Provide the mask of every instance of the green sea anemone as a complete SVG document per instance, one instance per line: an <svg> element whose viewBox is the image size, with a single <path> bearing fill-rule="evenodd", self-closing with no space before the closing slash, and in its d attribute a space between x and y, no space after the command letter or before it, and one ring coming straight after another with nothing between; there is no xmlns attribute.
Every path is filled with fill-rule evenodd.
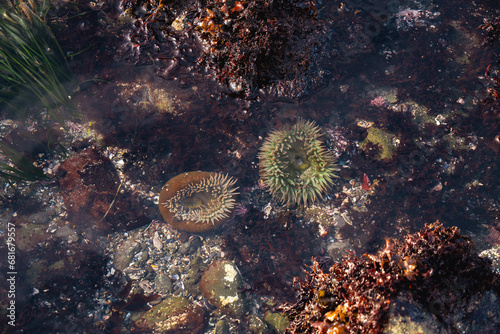
<svg viewBox="0 0 500 334"><path fill-rule="evenodd" d="M224 174L197 171L185 173L176 176L168 181L161 190L159 200L159 205L160 211L165 220L175 228L191 232L203 232L219 226L227 220L235 206L236 187L233 186L237 180Z"/></svg>
<svg viewBox="0 0 500 334"><path fill-rule="evenodd" d="M260 173L265 185L269 188L272 195L279 200L288 204L295 203L306 205L313 202L326 191L330 188L338 170L334 157L326 148L320 139L321 135L320 130L314 122L300 120L289 129L281 130L276 130L269 135L262 146L258 156L260 161Z"/></svg>

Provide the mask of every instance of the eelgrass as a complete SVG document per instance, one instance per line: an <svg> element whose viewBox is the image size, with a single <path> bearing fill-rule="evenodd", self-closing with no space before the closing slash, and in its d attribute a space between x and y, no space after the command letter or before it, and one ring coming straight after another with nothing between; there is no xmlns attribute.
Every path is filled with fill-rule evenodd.
<svg viewBox="0 0 500 334"><path fill-rule="evenodd" d="M28 181L44 180L48 178L41 169L33 165L24 155L9 147L6 143L0 142L0 177L4 179L12 185L13 181L21 182Z"/></svg>
<svg viewBox="0 0 500 334"><path fill-rule="evenodd" d="M58 115L59 106L65 106L69 111L73 110L69 87L73 87L73 77L65 55L45 20L50 5L48 0L8 0L0 2L0 107L7 106L21 116L26 116L26 111L40 103L42 108L36 108L39 110L45 108L50 116L56 120L61 121Z"/></svg>
<svg viewBox="0 0 500 334"><path fill-rule="evenodd" d="M30 111L34 117L40 119L43 115L48 114L52 120L58 121L62 125L64 120L61 114L62 107L74 115L74 110L70 95L74 85L73 76L66 58L54 35L47 24L46 19L50 4L49 0L0 0L0 106L1 116L5 117L8 112L13 112L16 117L24 120ZM6 181L15 188L14 183L47 179L47 176L24 155L11 147L6 143L0 141L0 178Z"/></svg>

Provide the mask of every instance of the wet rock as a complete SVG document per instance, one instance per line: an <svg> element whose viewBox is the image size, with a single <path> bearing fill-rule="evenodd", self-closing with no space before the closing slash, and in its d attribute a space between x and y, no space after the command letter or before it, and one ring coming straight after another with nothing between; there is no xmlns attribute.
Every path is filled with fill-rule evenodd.
<svg viewBox="0 0 500 334"><path fill-rule="evenodd" d="M126 241L116 250L115 255L114 265L117 269L122 271L129 266L139 246L138 242L132 239Z"/></svg>
<svg viewBox="0 0 500 334"><path fill-rule="evenodd" d="M143 278L145 278L147 274L147 270L142 267L132 266L123 270L124 273L132 280L140 280Z"/></svg>
<svg viewBox="0 0 500 334"><path fill-rule="evenodd" d="M265 314L264 320L275 332L280 333L284 333L290 322L286 316L279 313L266 312L268 313Z"/></svg>
<svg viewBox="0 0 500 334"><path fill-rule="evenodd" d="M346 249L350 249L351 245L347 242L338 240L339 241L334 241L330 243L328 243L327 247L327 251L331 258L337 260L341 260L342 256L346 255Z"/></svg>
<svg viewBox="0 0 500 334"><path fill-rule="evenodd" d="M245 298L240 292L243 287L243 281L238 269L231 261L225 260L216 260L206 270L201 278L200 287L205 297L215 306L220 309L226 314L235 317L241 317L245 311Z"/></svg>
<svg viewBox="0 0 500 334"><path fill-rule="evenodd" d="M413 301L406 296L401 296L396 298L391 306L389 313L389 320L384 332L386 334L409 333L447 333L441 324L440 324L435 315L432 314L423 309L419 304Z"/></svg>
<svg viewBox="0 0 500 334"><path fill-rule="evenodd" d="M213 334L229 334L230 332L229 324L224 320L219 320L216 324L214 329Z"/></svg>
<svg viewBox="0 0 500 334"><path fill-rule="evenodd" d="M85 232L90 236L96 233L105 234L117 230L129 230L150 222L144 215L134 196L126 191L119 193L120 179L117 171L110 160L95 149L86 149L67 160L56 170L63 198L68 214L68 220L72 222L78 230Z"/></svg>
<svg viewBox="0 0 500 334"><path fill-rule="evenodd" d="M25 219L21 218L16 218L11 221L16 227L16 246L19 250L24 251L29 251L48 240L52 236L46 232L46 226L42 225L29 223Z"/></svg>
<svg viewBox="0 0 500 334"><path fill-rule="evenodd" d="M202 244L201 238L197 237L193 237L188 240L188 241L184 243L179 246L178 252L182 254L187 255L194 253Z"/></svg>
<svg viewBox="0 0 500 334"><path fill-rule="evenodd" d="M36 224L47 224L50 220L49 215L45 212L37 212L39 213L35 213L29 216L28 220L33 223Z"/></svg>
<svg viewBox="0 0 500 334"><path fill-rule="evenodd" d="M205 326L205 310L201 307L192 303L188 299L178 296L173 296L166 299L143 314L134 324L135 329L141 332L148 331L153 331L158 333L171 334L194 334L201 333Z"/></svg>
<svg viewBox="0 0 500 334"><path fill-rule="evenodd" d="M368 129L368 133L366 139L359 144L360 148L368 153L374 146L377 152L376 157L377 160L385 160L387 161L392 160L396 150L396 146L394 145L393 140L394 135L382 129L371 127Z"/></svg>
<svg viewBox="0 0 500 334"><path fill-rule="evenodd" d="M248 321L248 325L253 334L263 334L270 333L270 330L268 325L259 317L255 315L253 315L249 317Z"/></svg>
<svg viewBox="0 0 500 334"><path fill-rule="evenodd" d="M165 273L158 273L155 278L155 281L154 281L156 289L156 292L160 294L166 294L171 292L172 290L172 281L169 275Z"/></svg>
<svg viewBox="0 0 500 334"><path fill-rule="evenodd" d="M470 303L469 308L470 312L454 325L463 332L470 333L494 333L499 331L500 327L500 300L497 294L493 291L487 291L478 301Z"/></svg>
<svg viewBox="0 0 500 334"><path fill-rule="evenodd" d="M414 301L408 296L404 294L395 299L390 309L389 320L384 332L385 334L398 333L450 333L454 332L467 333L496 333L500 327L500 309L498 306L499 300L494 291L487 291L482 296L476 295L471 300L458 302L457 305L462 304L452 313L445 316L451 324L452 329L447 329L439 322L438 317L444 317L438 310L435 315L426 310L419 304Z"/></svg>
<svg viewBox="0 0 500 334"><path fill-rule="evenodd" d="M500 244L499 244L487 250L482 251L479 255L481 257L489 259L492 263L492 270L497 273L500 273Z"/></svg>
<svg viewBox="0 0 500 334"><path fill-rule="evenodd" d="M66 225L61 227L56 231L55 235L69 243L73 243L77 241L78 241L79 237L76 231L68 226Z"/></svg>
<svg viewBox="0 0 500 334"><path fill-rule="evenodd" d="M203 259L197 254L191 261L189 267L189 271L185 279L185 286L188 291L193 295L200 295L200 281L203 274L207 266L203 263Z"/></svg>

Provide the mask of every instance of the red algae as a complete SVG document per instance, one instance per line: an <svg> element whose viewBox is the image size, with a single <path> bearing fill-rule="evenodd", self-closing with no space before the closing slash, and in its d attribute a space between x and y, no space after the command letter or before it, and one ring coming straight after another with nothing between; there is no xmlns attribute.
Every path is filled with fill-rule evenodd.
<svg viewBox="0 0 500 334"><path fill-rule="evenodd" d="M357 257L352 253L341 262L336 263L327 270L323 269L317 260L313 259L312 271L306 281L295 281L299 291L299 300L293 305L287 304L281 307L293 320L288 329L287 333L368 333L382 333L388 317L388 311L391 304L399 294L406 291L413 300L421 304L423 308L437 316L440 321L446 323L446 317L452 313L466 307L472 297L491 289L498 289L498 276L493 273L489 262L479 257L474 251L474 243L461 233L457 227L444 227L439 221L426 226L419 232L405 236L402 240L386 240L386 246L375 254L366 254L362 257Z"/></svg>

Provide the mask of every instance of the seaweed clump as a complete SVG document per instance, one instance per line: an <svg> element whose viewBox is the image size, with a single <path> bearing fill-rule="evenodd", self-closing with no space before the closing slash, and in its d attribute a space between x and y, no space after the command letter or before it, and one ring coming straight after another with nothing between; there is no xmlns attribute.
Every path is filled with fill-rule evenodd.
<svg viewBox="0 0 500 334"><path fill-rule="evenodd" d="M296 99L305 97L328 81L338 70L335 64L340 55L347 52L340 50L355 46L355 53L365 52L372 41L362 32L352 32L350 27L361 19L353 13L330 8L323 10L321 16L316 8L316 2L309 0L253 0L249 1L191 0L183 2L168 2L157 0L123 0L121 4L122 13L119 19L133 22L121 50L122 56L138 64L153 63L159 67L158 74L166 79L186 75L184 79L189 80L186 71L204 73L216 79L224 88L224 92L231 96L251 99L263 92L273 96Z"/></svg>
<svg viewBox="0 0 500 334"><path fill-rule="evenodd" d="M472 297L493 288L498 292L498 277L492 272L490 262L479 257L474 251L474 244L470 239L462 235L457 227L444 227L437 222L426 226L419 232L408 235L402 240L391 241L387 239L385 247L374 255L366 254L362 258L355 257L352 253L341 262L330 267L328 271L324 271L314 258L309 280L295 282L299 290L299 301L293 305L284 304L281 308L294 320L288 328L288 333L381 333L388 318L388 311L391 304L399 294L406 292L408 296L444 323L449 315L466 309Z"/></svg>
<svg viewBox="0 0 500 334"><path fill-rule="evenodd" d="M22 118L27 116L26 112L33 107L34 102L39 102L47 111L52 118L60 122L63 120L59 109L61 105L73 112L73 104L70 97L71 89L73 85L73 77L64 53L46 22L46 18L51 2L46 0L36 1L11 0L0 3L0 14L2 18L0 22L0 108L12 112Z"/></svg>
<svg viewBox="0 0 500 334"><path fill-rule="evenodd" d="M487 86L486 95L483 101L484 109L482 117L488 133L487 135L490 139L490 146L497 154L500 149L500 134L498 130L499 126L500 114L500 72L499 67L500 63L500 59L497 59L496 64L490 64L486 70L485 77L488 81ZM478 27L486 32L486 35L482 42L484 46L496 44L500 36L500 16L495 18L490 20L484 20L484 24Z"/></svg>
<svg viewBox="0 0 500 334"><path fill-rule="evenodd" d="M210 45L209 54L205 61L208 65L216 70L218 80L227 85L233 93L238 93L254 88L262 88L278 80L292 80L301 76L307 72L312 62L308 49L314 48L314 44L307 44L307 49L299 41L308 40L310 35L321 31L321 26L315 19L317 13L313 1L293 0L256 0L252 1L207 1L206 7L195 20L197 27L203 39Z"/></svg>
<svg viewBox="0 0 500 334"><path fill-rule="evenodd" d="M497 17L490 20L484 19L484 24L482 24L479 28L485 31L486 32L486 36L483 42L483 45L494 43L500 36L500 16Z"/></svg>

